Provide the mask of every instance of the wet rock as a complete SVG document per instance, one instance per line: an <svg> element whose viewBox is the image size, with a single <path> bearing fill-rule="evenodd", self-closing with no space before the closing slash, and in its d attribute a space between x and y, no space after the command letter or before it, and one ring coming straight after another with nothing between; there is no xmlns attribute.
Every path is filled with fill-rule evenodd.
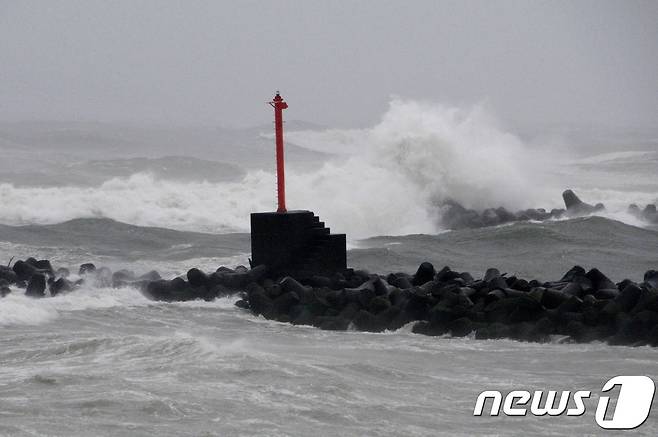
<svg viewBox="0 0 658 437"><path fill-rule="evenodd" d="M485 304L489 304L506 298L507 296L503 290L499 289L494 290L487 293L484 299Z"/></svg>
<svg viewBox="0 0 658 437"><path fill-rule="evenodd" d="M19 260L14 263L13 270L17 276L17 281L29 281L30 279L38 270L35 266L25 261ZM36 263L36 260L33 261Z"/></svg>
<svg viewBox="0 0 658 437"><path fill-rule="evenodd" d="M651 288L641 288L641 293L635 306L631 311L631 312L635 313L647 310L655 312L658 312L658 290ZM631 283L625 286L636 284Z"/></svg>
<svg viewBox="0 0 658 437"><path fill-rule="evenodd" d="M643 279L645 284L649 285L652 289L658 290L658 271L654 270L649 270L644 274L644 278Z"/></svg>
<svg viewBox="0 0 658 437"><path fill-rule="evenodd" d="M221 284L218 284L210 288L206 287L200 287L201 298L207 301L211 301L215 299L229 296L235 294L234 291L229 289Z"/></svg>
<svg viewBox="0 0 658 437"><path fill-rule="evenodd" d="M398 274L391 276L387 279L390 285L402 289L409 289L413 287L411 279L407 275L403 274Z"/></svg>
<svg viewBox="0 0 658 437"><path fill-rule="evenodd" d="M2 298L6 296L11 293L11 291L10 287L6 286L0 286L0 298Z"/></svg>
<svg viewBox="0 0 658 437"><path fill-rule="evenodd" d="M619 293L617 289L601 289L595 291L594 296L598 299L613 299L617 297Z"/></svg>
<svg viewBox="0 0 658 437"><path fill-rule="evenodd" d="M577 312L581 310L583 303L582 299L572 295L568 299L564 301L557 307L557 311L561 313L570 312Z"/></svg>
<svg viewBox="0 0 658 437"><path fill-rule="evenodd" d="M590 214L604 209L603 204L598 204L594 206L581 201L578 197L572 190L569 189L564 191L562 195L566 208L568 214L573 215L581 215Z"/></svg>
<svg viewBox="0 0 658 437"><path fill-rule="evenodd" d="M54 276L54 270L49 260L39 260L35 262L35 267L42 272L45 273L50 276Z"/></svg>
<svg viewBox="0 0 658 437"><path fill-rule="evenodd" d="M218 271L212 274L208 278L207 286L211 287L215 285L220 284L232 290L239 291L244 290L249 283L260 281L267 271L267 267L260 265L251 270L247 270L244 266L240 266L231 272L225 271Z"/></svg>
<svg viewBox="0 0 658 437"><path fill-rule="evenodd" d="M157 280L149 283L144 291L146 296L154 300L164 301L168 301L172 300L172 291L170 281L164 280Z"/></svg>
<svg viewBox="0 0 658 437"><path fill-rule="evenodd" d="M431 336L438 336L445 335L448 331L447 327L443 325L438 324L425 321L421 321L414 324L412 328L413 333Z"/></svg>
<svg viewBox="0 0 658 437"><path fill-rule="evenodd" d="M487 283L491 283L494 279L500 278L501 275L499 270L495 268L488 268L485 273L483 280Z"/></svg>
<svg viewBox="0 0 658 437"><path fill-rule="evenodd" d="M92 263L85 263L79 266L79 275L83 275L91 273L94 273L96 270L96 266Z"/></svg>
<svg viewBox="0 0 658 437"><path fill-rule="evenodd" d="M562 277L561 282L572 282L578 277L582 277L586 275L586 270L582 267L577 265L573 267Z"/></svg>
<svg viewBox="0 0 658 437"><path fill-rule="evenodd" d="M354 323L356 327L360 330L370 332L380 332L384 330L385 326L381 324L380 320L376 316L369 312L364 310L360 310L356 315L354 319Z"/></svg>
<svg viewBox="0 0 658 437"><path fill-rule="evenodd" d="M250 309L256 314L260 314L267 315L271 313L273 305L272 301L267 295L265 291L261 286L256 283L251 283L247 288L247 293Z"/></svg>
<svg viewBox="0 0 658 437"><path fill-rule="evenodd" d="M586 325L580 321L574 320L570 320L566 325L564 333L570 337L577 342L581 342L585 339L588 332L588 329Z"/></svg>
<svg viewBox="0 0 658 437"><path fill-rule="evenodd" d="M241 299L235 302L235 306L242 309L246 309L246 310L250 309L250 306L248 301L244 299Z"/></svg>
<svg viewBox="0 0 658 437"><path fill-rule="evenodd" d="M387 310L392 306L389 300L385 298L380 296L376 296L369 301L368 307L368 311L375 315L377 315Z"/></svg>
<svg viewBox="0 0 658 437"><path fill-rule="evenodd" d="M616 285L606 276L596 268L593 268L584 275L590 280L592 285L595 290L610 289L617 289Z"/></svg>
<svg viewBox="0 0 658 437"><path fill-rule="evenodd" d="M272 303L272 308L275 314L283 314L288 315L292 307L300 303L300 297L294 292L290 291L283 294L275 299Z"/></svg>
<svg viewBox="0 0 658 437"><path fill-rule="evenodd" d="M36 273L30 278L25 294L27 296L36 298L40 298L45 296L46 282L46 276L41 273Z"/></svg>
<svg viewBox="0 0 658 437"><path fill-rule="evenodd" d="M510 287L513 289L525 292L530 292L531 288L527 280L515 278L511 283L508 281Z"/></svg>
<svg viewBox="0 0 658 437"><path fill-rule="evenodd" d="M316 287L323 287L332 288L332 284L334 284L334 280L333 282L329 277L317 275L314 275L309 278L308 283L310 285Z"/></svg>
<svg viewBox="0 0 658 437"><path fill-rule="evenodd" d="M551 309L557 308L564 302L570 298L570 295L565 294L559 291L551 289L544 289L540 303L546 308Z"/></svg>
<svg viewBox="0 0 658 437"><path fill-rule="evenodd" d="M569 282L565 287L560 290L563 294L571 296L580 297L584 295L584 291L582 287L579 283L573 282Z"/></svg>
<svg viewBox="0 0 658 437"><path fill-rule="evenodd" d="M610 344L615 345L631 345L646 339L647 331L643 322L636 316L630 316L621 319L618 324L618 331L609 341Z"/></svg>
<svg viewBox="0 0 658 437"><path fill-rule="evenodd" d="M203 272L196 268L191 268L187 273L187 277L190 284L195 287L199 287L204 286L208 284L208 276Z"/></svg>
<svg viewBox="0 0 658 437"><path fill-rule="evenodd" d="M412 281L412 285L419 286L417 285L422 285L433 280L436 273L434 266L428 262L423 262L418 268L414 276Z"/></svg>
<svg viewBox="0 0 658 437"><path fill-rule="evenodd" d="M4 266L0 266L0 280L4 280L9 284L13 284L17 282L18 280L18 276L14 270L8 267Z"/></svg>
<svg viewBox="0 0 658 437"><path fill-rule="evenodd" d="M327 276L310 277L301 282L290 276L277 280L268 278L265 271L253 275L253 271L223 269L208 276L197 269L190 269L186 279L176 278L171 281L155 280L145 287L147 294L163 300L210 299L236 293L236 284L258 276L259 280L246 282L244 297L237 305L267 318L289 323L313 326L329 330L345 330L351 325L358 330L374 332L397 329L413 321L412 332L430 335L465 336L474 331L477 339L508 338L523 341L548 341L553 334L566 335L573 341L607 340L615 344L658 344L658 292L653 285L657 275L650 270L640 285L626 279L616 286L598 269L586 270L579 266L572 267L559 281L540 282L503 274L495 268L488 269L482 280L475 280L466 272L459 273L445 267L438 272L428 263L422 263L414 276L403 273L388 274L385 282L381 276L364 271L347 271Z"/></svg>
<svg viewBox="0 0 658 437"><path fill-rule="evenodd" d="M148 297L154 300L158 300L170 302L177 301L187 301L202 298L204 292L200 290L195 290L188 282L181 278L175 278L171 281L163 280L158 280L151 282L149 282L144 291L144 294Z"/></svg>
<svg viewBox="0 0 658 437"><path fill-rule="evenodd" d="M372 282L376 296L387 296L389 293L389 287L385 281L379 277L378 276L374 278L373 277Z"/></svg>
<svg viewBox="0 0 658 437"><path fill-rule="evenodd" d="M59 278L53 282L49 287L50 293L53 297L59 294L72 291L75 287L74 284L65 278Z"/></svg>
<svg viewBox="0 0 658 437"><path fill-rule="evenodd" d="M545 342L549 340L550 336L556 332L556 326L554 322L548 317L542 317L535 323L533 327L529 333L527 340L530 341Z"/></svg>
<svg viewBox="0 0 658 437"><path fill-rule="evenodd" d="M469 334L473 331L473 322L466 317L462 317L453 321L449 324L448 329L453 337L463 337Z"/></svg>
<svg viewBox="0 0 658 437"><path fill-rule="evenodd" d="M622 311L627 312L631 310L638 302L642 293L642 289L634 284L629 284L621 291L615 299L615 302L618 304Z"/></svg>

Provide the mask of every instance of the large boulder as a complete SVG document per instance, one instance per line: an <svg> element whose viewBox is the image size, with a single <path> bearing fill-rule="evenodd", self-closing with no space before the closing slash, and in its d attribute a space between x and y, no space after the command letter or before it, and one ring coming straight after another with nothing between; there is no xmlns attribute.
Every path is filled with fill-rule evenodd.
<svg viewBox="0 0 658 437"><path fill-rule="evenodd" d="M577 265L573 267L567 272L565 274L560 281L563 282L573 282L577 277L581 277L586 275L586 270L582 267L578 265Z"/></svg>
<svg viewBox="0 0 658 437"><path fill-rule="evenodd" d="M0 280L4 280L9 284L13 284L17 282L18 280L18 276L14 270L6 266L0 266Z"/></svg>
<svg viewBox="0 0 658 437"><path fill-rule="evenodd" d="M25 261L19 260L13 264L13 270L17 276L19 281L29 281L30 279L38 270L34 265Z"/></svg>
<svg viewBox="0 0 658 437"><path fill-rule="evenodd" d="M29 281L25 294L30 297L40 298L45 296L46 282L46 278L44 274L40 273L35 273L37 274L32 275Z"/></svg>
<svg viewBox="0 0 658 437"><path fill-rule="evenodd" d="M35 267L42 272L45 273L51 277L55 275L54 270L49 260L39 260L35 263Z"/></svg>
<svg viewBox="0 0 658 437"><path fill-rule="evenodd" d="M631 310L638 302L643 292L641 288L634 284L629 284L619 293L615 299L615 301L620 307L622 311L627 312Z"/></svg>
<svg viewBox="0 0 658 437"><path fill-rule="evenodd" d="M272 303L272 307L274 316L285 315L289 315L292 307L300 303L300 297L294 292L286 292L280 296L275 299Z"/></svg>
<svg viewBox="0 0 658 437"><path fill-rule="evenodd" d="M203 272L197 268L191 268L187 273L187 277L190 284L195 287L199 287L204 286L208 284L208 276Z"/></svg>
<svg viewBox="0 0 658 437"><path fill-rule="evenodd" d="M453 337L463 337L467 335L473 331L474 327L473 322L469 318L465 317L461 317L453 321L448 325L448 329Z"/></svg>
<svg viewBox="0 0 658 437"><path fill-rule="evenodd" d="M221 267L215 272L208 277L207 284L210 287L220 284L234 291L243 291L248 284L260 281L267 274L267 268L263 265L259 265L248 271L244 266L238 266L234 271Z"/></svg>
<svg viewBox="0 0 658 437"><path fill-rule="evenodd" d="M644 282L652 288L656 290L658 290L658 271L654 270L648 270L644 275Z"/></svg>
<svg viewBox="0 0 658 437"><path fill-rule="evenodd" d="M267 316L272 312L273 304L272 300L267 296L265 289L256 283L250 283L247 288L247 295L250 309L256 314L261 314Z"/></svg>
<svg viewBox="0 0 658 437"><path fill-rule="evenodd" d="M608 289L615 290L617 289L616 284L596 268L593 268L584 275L591 281L594 290L604 290Z"/></svg>
<svg viewBox="0 0 658 437"><path fill-rule="evenodd" d="M51 283L49 287L51 296L55 296L62 293L72 291L74 288L74 284L70 281L65 278L59 278Z"/></svg>
<svg viewBox="0 0 658 437"><path fill-rule="evenodd" d="M83 275L91 273L93 273L97 270L95 264L91 263L85 263L79 266L79 275Z"/></svg>
<svg viewBox="0 0 658 437"><path fill-rule="evenodd" d="M579 199L578 196L571 190L569 189L564 191L562 195L566 208L568 215L582 215L591 214L595 212L603 210L604 208L603 204L591 205L586 203Z"/></svg>
<svg viewBox="0 0 658 437"><path fill-rule="evenodd" d="M432 281L436 273L434 266L428 262L423 262L418 268L414 276L412 281L412 285L419 286L417 285L422 285L430 281Z"/></svg>
<svg viewBox="0 0 658 437"><path fill-rule="evenodd" d="M170 281L164 280L160 280L149 282L144 290L144 294L151 299L171 302L176 301L185 301L204 298L208 290L202 289L195 289L186 281L182 278L175 278Z"/></svg>

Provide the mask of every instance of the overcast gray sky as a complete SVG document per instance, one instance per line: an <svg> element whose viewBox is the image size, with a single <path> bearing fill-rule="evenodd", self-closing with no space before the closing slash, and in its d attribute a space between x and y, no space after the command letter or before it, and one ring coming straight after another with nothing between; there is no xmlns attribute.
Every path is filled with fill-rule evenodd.
<svg viewBox="0 0 658 437"><path fill-rule="evenodd" d="M360 126L374 123L386 109L391 95L454 104L488 103L498 117L509 122L598 124L658 127L658 1L322 1L24 1L0 0L0 120L77 120L246 125L270 121L271 113L263 104L278 88L291 105L287 117L334 126Z"/></svg>

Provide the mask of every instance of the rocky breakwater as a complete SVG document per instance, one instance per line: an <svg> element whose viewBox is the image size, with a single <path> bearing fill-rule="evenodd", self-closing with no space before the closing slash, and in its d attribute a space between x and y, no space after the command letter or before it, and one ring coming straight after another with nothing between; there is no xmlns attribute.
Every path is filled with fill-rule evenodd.
<svg viewBox="0 0 658 437"><path fill-rule="evenodd" d="M34 298L55 297L59 295L75 291L85 285L96 287L115 288L128 286L139 288L143 288L154 281L161 279L159 272L153 271L140 275L128 270L121 270L114 272L105 267L98 268L92 263L87 263L80 265L77 271L71 272L69 268L62 267L55 269L49 260L41 260L31 257L24 260L19 260L8 266L0 266L0 297L4 297L16 290L21 291L26 295Z"/></svg>
<svg viewBox="0 0 658 437"><path fill-rule="evenodd" d="M513 212L502 207L485 209L481 211L466 208L454 200L448 200L437 206L440 213L440 222L445 228L454 229L478 228L522 221L542 221L552 219L570 218L603 213L606 209L602 202L592 205L582 201L572 190L568 189L561 194L565 207L553 209L549 211L543 208L536 208ZM648 204L643 209L634 203L628 206L628 213L648 224L658 224L658 214L655 204Z"/></svg>
<svg viewBox="0 0 658 437"><path fill-rule="evenodd" d="M328 330L344 330L351 329L373 332L398 329L411 322L414 333L436 336L447 335L458 337L472 335L477 339L494 339L507 338L525 341L545 342L560 338L564 341L582 342L603 341L617 345L658 345L658 271L647 271L642 282L637 283L627 279L616 284L597 269L586 270L576 265L557 281L544 282L505 275L494 268L489 268L483 278L475 279L469 272L457 272L445 267L437 272L431 263L421 263L415 274L393 273L385 277L363 271L349 271L330 277L315 277L303 284L290 276L276 280L266 279L248 284L243 299L235 304L265 318L301 325L309 325Z"/></svg>
<svg viewBox="0 0 658 437"><path fill-rule="evenodd" d="M392 273L385 276L351 269L329 276L313 276L302 281L289 276L278 278L268 277L266 266L229 268L221 267L209 274L193 267L185 276L167 280L154 271L139 276L127 270L112 272L104 267L98 268L92 263L82 264L75 275L65 268L54 269L49 260L28 259L16 261L12 266L0 266L0 297L21 289L28 296L36 298L53 297L74 292L85 284L101 287L132 287L154 300L167 301L207 300L234 295L240 296L235 306L268 319L299 325L307 325L328 330L356 330L374 332L395 330L410 324L414 333L434 336L447 335L458 337L470 335L477 339L511 339L540 342L556 340L579 342L604 341L614 345L658 345L658 271L649 269L639 283L628 279L615 283L596 268L586 270L579 266L572 267L560 280L545 282L508 275L490 267L481 279L466 272L458 272L445 267L437 271L430 262L421 263L415 274Z"/></svg>

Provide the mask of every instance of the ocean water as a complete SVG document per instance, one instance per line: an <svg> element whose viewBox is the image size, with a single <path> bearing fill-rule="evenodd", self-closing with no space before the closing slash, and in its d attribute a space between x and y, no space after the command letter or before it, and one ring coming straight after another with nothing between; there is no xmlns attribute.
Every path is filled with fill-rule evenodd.
<svg viewBox="0 0 658 437"><path fill-rule="evenodd" d="M333 332L263 320L235 307L233 297L210 302L163 303L150 301L134 288L108 289L89 284L65 296L33 300L16 291L0 301L0 435L51 436L126 435L375 435L600 435L593 415L603 382L619 374L658 377L658 352L654 348L567 344L558 339L548 344L427 337L411 333L411 326L387 333ZM658 201L658 139L629 135L604 140L544 144L504 128L483 108L452 108L426 103L395 100L378 125L363 130L301 129L290 131L289 207L313 209L336 231L349 234L349 265L374 272L413 271L423 260L479 275L489 267L528 278L557 279L574 264L599 268L614 280L641 279L646 269L658 269L658 229L625 213L628 203L644 204ZM212 271L221 265L247 265L249 253L248 213L273 209L274 178L265 158L272 155L270 134L265 128L216 133L222 144L210 142L212 132L154 133L112 126L0 124L0 263L34 255L75 271L84 262L142 273L155 269L170 279L194 267ZM597 216L454 231L442 226L436 203L451 198L471 208L502 206L512 209L561 206L560 192L571 187L588 203L604 202L608 210ZM592 390L582 417L472 417L475 400L482 390ZM654 404L650 418L633 434L654 436L658 430L658 407ZM178 148L171 138L191 143Z"/></svg>

